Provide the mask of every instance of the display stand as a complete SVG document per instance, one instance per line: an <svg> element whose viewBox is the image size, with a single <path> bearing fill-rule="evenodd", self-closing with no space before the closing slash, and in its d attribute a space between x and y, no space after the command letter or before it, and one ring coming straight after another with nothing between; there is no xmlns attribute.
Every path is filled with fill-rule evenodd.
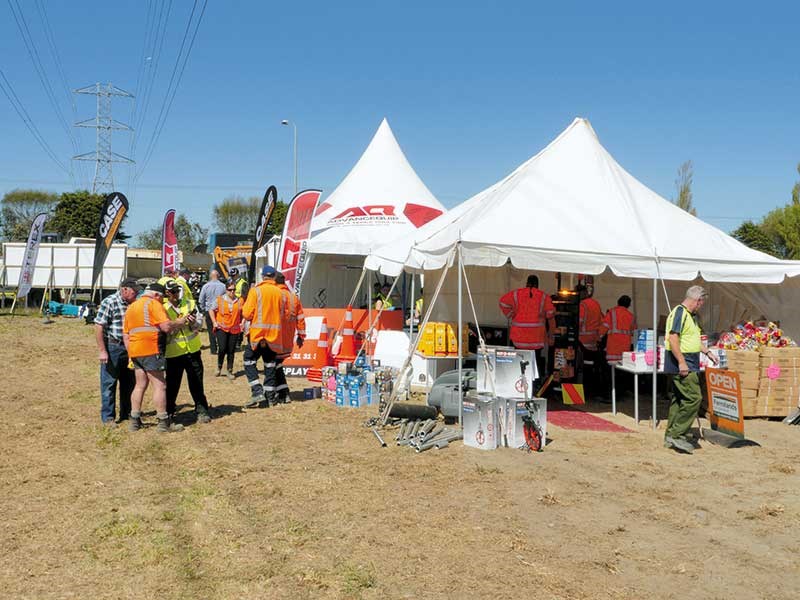
<svg viewBox="0 0 800 600"><path fill-rule="evenodd" d="M555 318L556 332L554 336L554 343L548 354L548 364L553 366L549 369L554 375L553 379L556 384L552 390L559 391L561 382L582 382L579 341L579 321L580 299L576 292L558 290L560 293L552 295L552 300L555 310ZM560 289L561 281L559 272L558 283Z"/></svg>

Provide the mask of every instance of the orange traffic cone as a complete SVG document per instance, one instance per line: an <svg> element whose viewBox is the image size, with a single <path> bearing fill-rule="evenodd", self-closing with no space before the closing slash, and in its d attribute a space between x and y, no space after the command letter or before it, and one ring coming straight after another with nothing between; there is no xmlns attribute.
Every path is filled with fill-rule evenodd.
<svg viewBox="0 0 800 600"><path fill-rule="evenodd" d="M336 366L343 362L354 362L356 358L356 351L354 333L352 306L348 306L345 313L345 319L342 334L342 340L340 350L335 359Z"/></svg>
<svg viewBox="0 0 800 600"><path fill-rule="evenodd" d="M328 330L326 317L323 317L322 320L319 339L317 343L317 350L313 367L309 368L307 372L307 378L309 382L322 383L322 367L331 365L328 349Z"/></svg>

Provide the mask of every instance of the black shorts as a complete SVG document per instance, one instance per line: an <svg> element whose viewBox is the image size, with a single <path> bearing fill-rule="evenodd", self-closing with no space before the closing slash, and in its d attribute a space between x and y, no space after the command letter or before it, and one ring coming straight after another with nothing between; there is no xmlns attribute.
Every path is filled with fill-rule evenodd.
<svg viewBox="0 0 800 600"><path fill-rule="evenodd" d="M166 367L166 357L162 354L161 354L132 358L135 369L147 371L165 371Z"/></svg>

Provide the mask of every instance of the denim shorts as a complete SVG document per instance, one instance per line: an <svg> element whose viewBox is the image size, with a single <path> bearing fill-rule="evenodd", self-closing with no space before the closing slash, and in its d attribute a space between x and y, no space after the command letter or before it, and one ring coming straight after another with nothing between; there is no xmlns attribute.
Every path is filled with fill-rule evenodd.
<svg viewBox="0 0 800 600"><path fill-rule="evenodd" d="M166 357L162 354L156 354L142 357L136 357L131 359L134 365L135 369L138 369L146 371L165 371L166 367Z"/></svg>

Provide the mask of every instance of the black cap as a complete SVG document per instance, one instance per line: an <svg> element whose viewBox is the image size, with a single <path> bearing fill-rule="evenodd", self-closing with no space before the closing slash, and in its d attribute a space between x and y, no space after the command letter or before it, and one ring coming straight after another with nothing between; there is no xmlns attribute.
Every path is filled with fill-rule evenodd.
<svg viewBox="0 0 800 600"><path fill-rule="evenodd" d="M181 292L182 286L175 280L169 280L164 284L165 291L170 292Z"/></svg>
<svg viewBox="0 0 800 600"><path fill-rule="evenodd" d="M136 279L132 277L125 277L120 284L120 288L125 287L129 288L137 292L142 291L142 286L138 283Z"/></svg>
<svg viewBox="0 0 800 600"><path fill-rule="evenodd" d="M165 288L162 284L156 283L151 283L146 287L146 291L150 291L155 292L163 296L165 293Z"/></svg>

